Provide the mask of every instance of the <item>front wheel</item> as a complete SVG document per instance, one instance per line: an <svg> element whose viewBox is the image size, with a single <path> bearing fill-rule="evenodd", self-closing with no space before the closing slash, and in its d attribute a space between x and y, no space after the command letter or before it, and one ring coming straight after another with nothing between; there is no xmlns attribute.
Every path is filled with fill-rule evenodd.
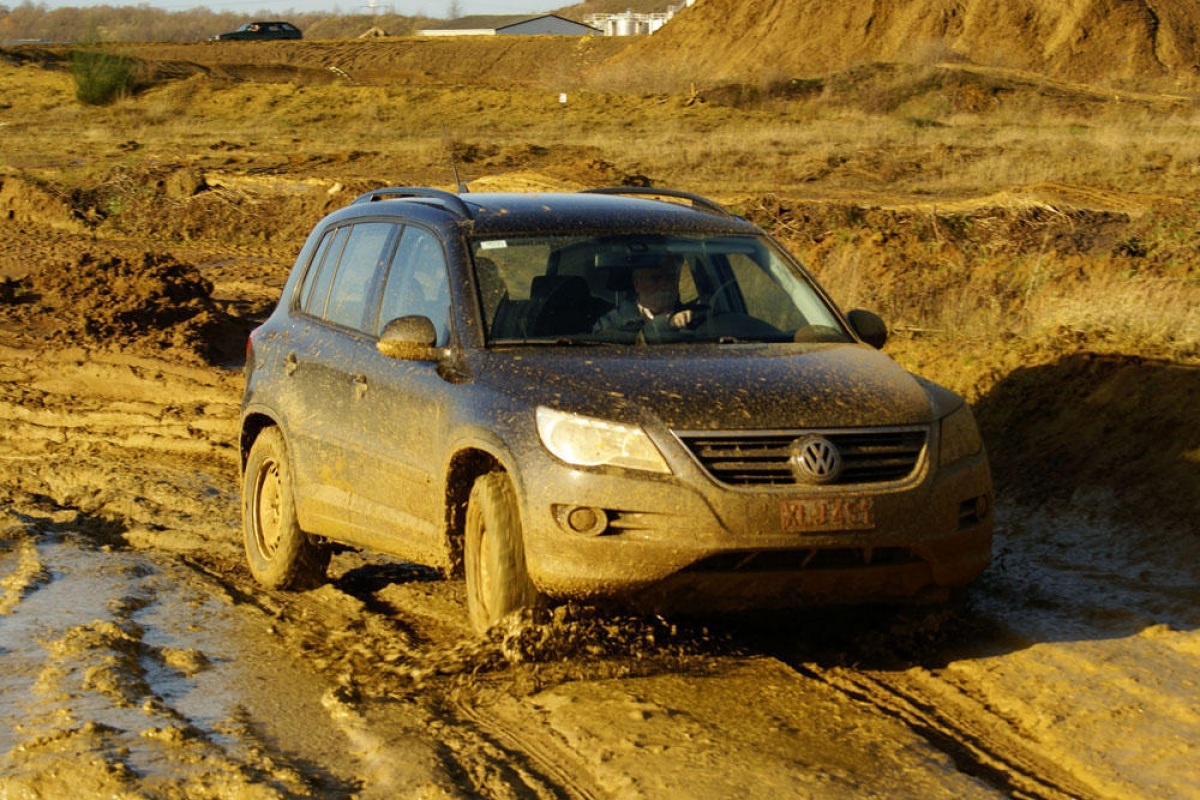
<svg viewBox="0 0 1200 800"><path fill-rule="evenodd" d="M282 435L277 428L269 427L260 433L251 448L243 477L243 515L244 543L249 568L254 578L269 589L311 589L323 582L331 554L330 549L317 544L300 528L296 517L291 483L290 464Z"/></svg>
<svg viewBox="0 0 1200 800"><path fill-rule="evenodd" d="M513 612L539 606L541 599L527 572L517 500L511 481L504 472L492 472L479 477L472 488L467 507L464 553L464 567L466 575L467 610L472 626L477 633L484 633L499 620Z"/></svg>

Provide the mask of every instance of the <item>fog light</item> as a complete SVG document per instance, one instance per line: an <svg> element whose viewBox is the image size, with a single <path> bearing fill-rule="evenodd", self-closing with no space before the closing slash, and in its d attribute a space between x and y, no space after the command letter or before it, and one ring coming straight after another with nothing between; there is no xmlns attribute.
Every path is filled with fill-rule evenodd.
<svg viewBox="0 0 1200 800"><path fill-rule="evenodd" d="M604 533L608 525L608 518L606 512L602 509L592 507L570 506L556 506L555 515L561 525L572 532L589 536L597 536Z"/></svg>
<svg viewBox="0 0 1200 800"><path fill-rule="evenodd" d="M973 525L986 520L991 510L991 499L989 494L985 494L962 501L959 507L959 523L960 527Z"/></svg>
<svg viewBox="0 0 1200 800"><path fill-rule="evenodd" d="M990 511L990 499L989 495L985 494L976 498L975 507L975 514L978 520L986 519Z"/></svg>

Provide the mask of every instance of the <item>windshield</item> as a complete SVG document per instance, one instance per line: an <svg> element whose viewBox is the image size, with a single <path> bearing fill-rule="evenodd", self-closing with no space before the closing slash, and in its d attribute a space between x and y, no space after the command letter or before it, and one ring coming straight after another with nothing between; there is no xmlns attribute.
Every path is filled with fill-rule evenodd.
<svg viewBox="0 0 1200 800"><path fill-rule="evenodd" d="M548 236L478 239L472 246L489 344L540 342L570 344L578 343L773 342L851 342L852 338L808 277L765 239L751 236Z"/></svg>

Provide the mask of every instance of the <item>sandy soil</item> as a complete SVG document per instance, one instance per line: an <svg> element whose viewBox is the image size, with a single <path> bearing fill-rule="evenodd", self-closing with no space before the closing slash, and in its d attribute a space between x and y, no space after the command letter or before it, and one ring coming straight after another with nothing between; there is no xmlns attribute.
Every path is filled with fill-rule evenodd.
<svg viewBox="0 0 1200 800"><path fill-rule="evenodd" d="M1186 0L1079 0L1065 4L1056 0L908 0L901 2L846 3L839 0L798 0L786 4L769 0L706 0L687 9L661 30L663 35L643 39L613 59L615 63L652 65L655 70L678 78L700 75L710 80L759 82L822 74L872 62L933 63L939 61L960 61L1097 84L1132 82L1169 75L1189 83L1200 58L1196 6Z"/></svg>
<svg viewBox="0 0 1200 800"><path fill-rule="evenodd" d="M1200 566L1194 509L1200 372L1182 361L1022 346L970 371L979 410L1004 437L993 442L1001 499L996 562L958 609L824 611L786 617L688 622L598 616L586 609L564 608L544 627L517 621L481 640L469 635L459 585L414 567L350 552L334 556L329 584L310 592L275 593L256 586L242 565L235 435L244 333L271 306L311 219L354 195L337 173L368 170L361 161L281 162L277 153L240 153L225 171L211 152L200 176L161 141L128 180L152 199L112 221L103 219L103 198L72 197L29 174L74 176L87 141L68 160L5 150L0 199L0 587L0 798L107 796L119 798L743 798L1200 798ZM898 342L893 352L912 365L937 360L920 341ZM562 172L507 176L510 186L563 185Z"/></svg>
<svg viewBox="0 0 1200 800"><path fill-rule="evenodd" d="M461 604L461 586L416 569L348 553L335 557L329 586L288 596L254 586L241 564L233 434L240 381L236 366L209 365L177 303L158 302L183 285L201 315L221 316L204 280L172 261L115 258L61 262L85 286L92 267L127 272L142 328L120 327L128 312L50 288L57 280L32 277L3 314L2 534L0 538L0 642L6 667L0 682L0 797L57 797L81 793L119 797L515 797L732 798L746 795L837 798L898 797L1183 798L1197 796L1200 732L1195 559L1175 559L1183 533L1114 523L1100 497L1074 497L1052 513L1005 506L997 563L957 613L903 612L875 609L701 626L595 616L568 608L544 629L517 623L483 641L470 638ZM231 285L245 286L252 265L208 269L217 298Z"/></svg>

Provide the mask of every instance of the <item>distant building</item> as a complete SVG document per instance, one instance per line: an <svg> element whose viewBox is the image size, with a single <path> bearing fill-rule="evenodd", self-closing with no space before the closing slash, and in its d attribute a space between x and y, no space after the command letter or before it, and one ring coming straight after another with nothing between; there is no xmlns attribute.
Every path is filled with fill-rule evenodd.
<svg viewBox="0 0 1200 800"><path fill-rule="evenodd" d="M474 15L446 21L433 28L417 30L415 35L422 36L514 35L554 35L581 36L598 35L602 33L600 29L552 14L535 15Z"/></svg>
<svg viewBox="0 0 1200 800"><path fill-rule="evenodd" d="M590 25L601 30L607 36L649 35L655 32L668 22L673 16L684 8L692 5L696 0L684 0L681 4L669 6L666 12L635 13L631 10L615 14L593 14L584 16L584 21Z"/></svg>

